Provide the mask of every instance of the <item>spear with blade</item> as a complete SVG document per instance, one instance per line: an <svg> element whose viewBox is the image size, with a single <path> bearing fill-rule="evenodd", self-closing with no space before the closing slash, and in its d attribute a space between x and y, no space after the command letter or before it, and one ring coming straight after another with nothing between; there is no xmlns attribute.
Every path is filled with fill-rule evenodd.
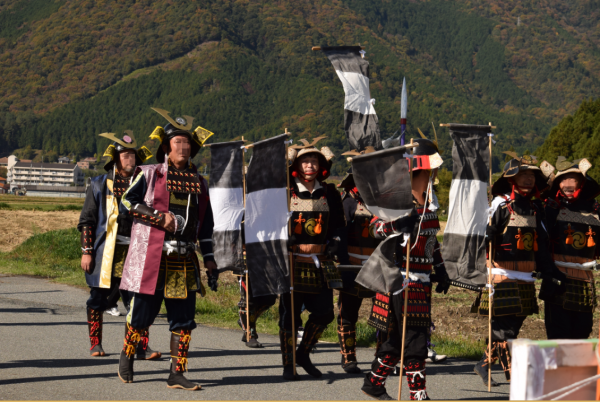
<svg viewBox="0 0 600 402"><path fill-rule="evenodd" d="M407 93L406 80L404 76L403 80L401 96L401 128L400 145L404 145L405 143L406 126L407 120Z"/></svg>

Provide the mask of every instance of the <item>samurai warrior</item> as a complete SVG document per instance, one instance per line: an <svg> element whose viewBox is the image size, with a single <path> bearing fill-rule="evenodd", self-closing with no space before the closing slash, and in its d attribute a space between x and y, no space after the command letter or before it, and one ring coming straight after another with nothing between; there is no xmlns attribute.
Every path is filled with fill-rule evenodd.
<svg viewBox="0 0 600 402"><path fill-rule="evenodd" d="M363 299L375 297L375 293L356 283L355 279L362 264L372 253L381 241L377 240L370 224L374 215L368 210L355 185L351 169L338 186L343 188L345 192L342 200L347 226L347 253L340 253L341 262L340 271L344 286L339 290L337 328L342 358L341 364L345 372L357 374L362 373L357 364L356 351L356 324Z"/></svg>
<svg viewBox="0 0 600 402"><path fill-rule="evenodd" d="M428 356L428 344L431 321L431 294L432 282L438 283L435 289L437 293L447 293L450 283L441 254L436 235L440 229L439 221L435 212L437 208L432 187L438 169L443 162L436 143L427 139L417 139L413 155L412 193L415 211L408 216L392 221L384 221L378 218L372 223L375 237L382 240L392 235L411 234L410 271L406 279L406 249L408 245L401 235L395 238L395 255L388 259L394 262L404 277L406 287L391 294L376 294L370 323L388 334L377 350L369 372L364 381L362 391L376 400L392 400L385 388L386 381L401 359L402 339L402 331L404 316L404 298L408 297L406 334L404 349L404 371L406 375L411 400L422 400L429 399L426 391L426 360ZM388 315L385 321L373 317L382 317ZM386 310L385 314L381 314L382 310Z"/></svg>
<svg viewBox="0 0 600 402"><path fill-rule="evenodd" d="M199 390L200 386L188 380L183 374L187 369L192 330L196 328L195 315L196 293L205 294L204 287L200 280L200 265L196 252L198 243L208 274L208 284L216 292L218 273L212 250L213 219L206 180L200 175L191 160L211 133L200 127L191 132L193 118L188 116L172 119L166 111L153 108L169 122L163 127L157 127L149 138L160 141L156 157L158 164L138 167L131 185L122 197L121 212L130 214L134 219L130 250L125 263L121 288L134 293L127 319L127 328L118 368L119 379L127 383L133 382L133 352L141 338L141 334L154 322L164 300L171 334L170 348L171 365L167 387L188 390Z"/></svg>
<svg viewBox="0 0 600 402"><path fill-rule="evenodd" d="M600 256L600 247L596 247L600 234L600 206L595 199L600 193L600 185L586 173L593 165L586 159L580 159L572 162L559 155L556 165L558 171L552 184L546 204L546 227L549 233L552 257L558 269L566 278L566 291L563 295L555 292L556 284L550 280L543 278L539 298L545 301L545 325L548 339L587 339L592 331L594 309L597 303L596 298L593 271L596 267L596 261Z"/></svg>
<svg viewBox="0 0 600 402"><path fill-rule="evenodd" d="M109 173L92 178L81 213L78 228L81 233L81 245L82 253L81 266L86 274L86 281L90 289L90 296L86 303L89 334L91 345L90 352L92 356L106 356L102 346L103 313L112 307L110 302L117 303L113 294L119 292L124 263L128 252L133 221L128 213L119 213L118 206L124 193L129 186L136 167L141 165L153 155L145 146L138 148L131 131L127 130L120 138L115 133L104 133L99 135L113 141L103 155L109 158L104 168ZM141 341L134 351L138 359L160 359L161 353L154 351L148 346L148 328L139 334ZM128 305L129 295L125 291L120 293L125 304Z"/></svg>
<svg viewBox="0 0 600 402"><path fill-rule="evenodd" d="M537 272L549 280L564 281L564 274L557 270L550 256L548 236L542 224L544 211L539 197L541 193L547 189L547 176L536 164L535 158L528 155L521 157L512 152L504 152L513 158L505 164L502 175L492 186L493 199L490 210L491 219L486 229L486 237L492 244L492 263L491 270L493 287L492 340L491 356L487 356L487 349L482 358L474 367L474 371L480 376L487 387L488 377L488 365L499 359L507 380L510 380L510 365L511 359L507 341L517 337L526 317L539 312L535 291L535 283ZM472 312L485 316L489 315L489 287L481 291L472 307ZM497 382L492 379L491 386L498 386Z"/></svg>
<svg viewBox="0 0 600 402"><path fill-rule="evenodd" d="M330 174L331 160L334 156L328 147L316 148L315 144L324 137L318 137L309 144L307 140L301 140L304 144L289 147L291 194L290 205L292 228L290 243L293 256L293 303L290 292L280 295L279 315L280 341L284 369L283 376L285 380L295 380L293 362L293 339L301 321L300 315L303 306L310 314L304 328L302 340L296 351L296 363L313 377L320 378L322 374L311 361L310 353L329 323L334 320L333 301L333 289L338 289L342 287L341 277L334 264L345 228L345 221L341 196L334 185L323 182ZM291 325L293 314L296 328Z"/></svg>

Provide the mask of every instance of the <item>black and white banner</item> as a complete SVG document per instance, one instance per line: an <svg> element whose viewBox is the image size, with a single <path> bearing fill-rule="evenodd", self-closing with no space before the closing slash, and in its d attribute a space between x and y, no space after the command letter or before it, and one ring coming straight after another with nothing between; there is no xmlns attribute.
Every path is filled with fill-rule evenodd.
<svg viewBox="0 0 600 402"><path fill-rule="evenodd" d="M355 184L369 211L376 216L386 221L391 221L403 216L408 215L413 208L411 184L406 148L401 146L352 157L352 171Z"/></svg>
<svg viewBox="0 0 600 402"><path fill-rule="evenodd" d="M267 140L254 143L252 160L248 168L245 226L246 256L252 292L253 296L276 294L290 293L290 280L289 257L287 246L288 240L288 215L287 175L288 171L285 141L289 138L286 133Z"/></svg>
<svg viewBox="0 0 600 402"><path fill-rule="evenodd" d="M392 221L410 214L414 207L412 194L407 151L405 147L402 146L353 157L352 162L352 170L355 184L369 211L385 221ZM364 264L355 281L368 289L381 293L388 293L402 288L403 277L401 272L396 265L394 255L398 239L394 236L384 239Z"/></svg>
<svg viewBox="0 0 600 402"><path fill-rule="evenodd" d="M360 152L368 146L372 146L376 149L381 149L381 142L377 116L370 96L369 79L369 63L362 58L360 46L344 46L340 47L325 47L321 48L331 62L337 74L343 85L345 95L344 110L344 127L350 147Z"/></svg>
<svg viewBox="0 0 600 402"><path fill-rule="evenodd" d="M456 285L474 289L485 285L487 280L485 241L485 233L488 222L488 204L487 189L489 177L490 156L489 151L489 137L490 127L483 125L450 124L450 135L454 142L452 151L453 167L453 178L451 184L449 196L449 215L443 238L442 254L449 277Z"/></svg>
<svg viewBox="0 0 600 402"><path fill-rule="evenodd" d="M210 148L211 154L211 164L209 188L209 194L214 217L213 244L214 257L220 272L230 270L238 274L243 273L244 267L241 231L241 222L244 214L243 197L243 159L242 140L232 142L211 144Z"/></svg>

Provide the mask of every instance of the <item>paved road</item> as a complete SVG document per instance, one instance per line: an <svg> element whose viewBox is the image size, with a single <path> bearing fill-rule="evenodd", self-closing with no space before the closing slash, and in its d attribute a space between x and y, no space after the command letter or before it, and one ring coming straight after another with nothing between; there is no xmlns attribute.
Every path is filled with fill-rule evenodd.
<svg viewBox="0 0 600 402"><path fill-rule="evenodd" d="M241 332L200 326L192 335L188 378L202 384L203 390L195 392L168 389L165 384L169 366L168 358L164 357L161 361L135 361L135 384L123 384L116 375L118 356L122 343L124 318L106 315L103 346L109 356L102 358L90 358L85 308L87 293L83 290L35 278L0 275L0 399L23 400L51 399L116 400L130 399L145 400L189 399L222 400L246 400L251 399L274 400L306 399L323 400L366 400L366 396L360 392L362 375L346 375L339 365L340 357L338 346L334 344L320 344L312 359L325 375L319 379L312 379L299 368L303 381L291 383L282 381L278 338L264 335L259 338L267 347L258 350L245 347L240 341ZM489 395L477 376L472 373L473 361L452 360L443 365L429 365L427 369L428 393L432 399L507 399L509 390L507 382ZM150 345L166 354L170 335L165 318L160 317L151 329ZM358 349L358 357L361 367L366 371L372 358L373 349ZM397 394L398 376L388 380L388 391L393 397ZM407 385L403 384L403 400L408 398ZM500 381L503 377L499 371L495 371L495 378Z"/></svg>

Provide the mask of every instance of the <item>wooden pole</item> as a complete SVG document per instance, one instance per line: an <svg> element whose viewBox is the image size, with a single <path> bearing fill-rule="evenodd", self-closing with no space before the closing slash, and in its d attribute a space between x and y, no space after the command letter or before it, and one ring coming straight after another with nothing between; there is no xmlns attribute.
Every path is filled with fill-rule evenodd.
<svg viewBox="0 0 600 402"><path fill-rule="evenodd" d="M399 385L398 396L397 400L401 400L403 367L405 351L405 342L407 319L407 312L409 289L408 287L404 289L404 302L403 317L402 336L401 351L400 368ZM408 280L409 277L410 261L411 241L410 236L407 241L406 258L406 279ZM412 178L413 174L412 167L412 158L409 158L409 168L410 172L411 190L412 188ZM413 146L413 140L411 137L410 145Z"/></svg>
<svg viewBox="0 0 600 402"><path fill-rule="evenodd" d="M489 238L489 253L488 257L489 261L488 280L488 312L489 310L488 319L488 324L489 328L488 335L488 360L489 358L488 367L488 392L491 392L491 375L492 357L491 353L492 345L492 307L493 303L492 286L492 257L493 253L492 246L492 238ZM489 135L489 174L490 196L490 202L492 202L492 195L491 191L492 183L492 137ZM489 122L490 132L493 127L491 122ZM492 217L490 215L489 224L491 225L492 221Z"/></svg>
<svg viewBox="0 0 600 402"><path fill-rule="evenodd" d="M292 356L293 360L293 375L296 376L297 375L296 368L296 347L297 337L295 321L294 293L293 289L294 283L294 265L293 254L290 250L289 254L290 274L290 291L292 316L292 342L293 352ZM287 196L288 212L290 212L291 201L290 190L290 185L288 163L288 146L286 146L285 165L285 171L287 182ZM292 233L291 217L288 223L288 233L290 237ZM285 127L285 134L291 135Z"/></svg>
<svg viewBox="0 0 600 402"><path fill-rule="evenodd" d="M250 320L250 310L249 306L250 302L249 297L249 268L246 262L245 282L246 284L246 311L247 315L246 324L246 339L248 343L251 337ZM246 189L245 154L245 149L242 157L243 157L242 171L243 183L243 205L245 210L246 204ZM242 135L242 141L244 141L244 137Z"/></svg>

